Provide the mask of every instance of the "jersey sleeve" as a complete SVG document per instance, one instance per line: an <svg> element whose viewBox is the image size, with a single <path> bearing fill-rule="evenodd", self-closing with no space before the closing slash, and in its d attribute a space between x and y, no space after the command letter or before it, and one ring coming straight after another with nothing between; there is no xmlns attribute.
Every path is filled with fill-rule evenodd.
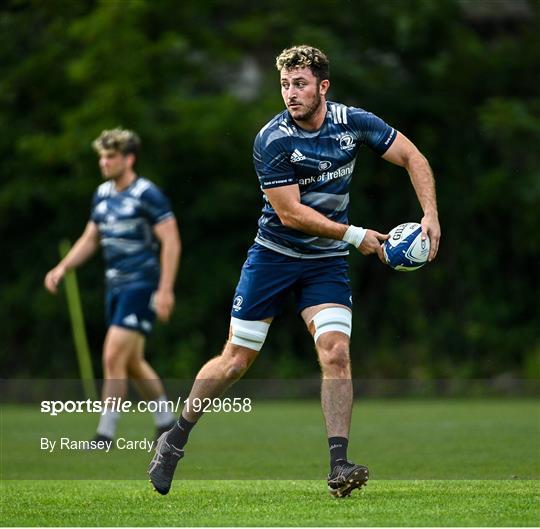
<svg viewBox="0 0 540 529"><path fill-rule="evenodd" d="M361 143L366 145L378 154L382 156L392 144L397 136L397 130L392 127L379 117L371 113L357 108L349 107L349 119L351 124L357 129L357 133Z"/></svg>
<svg viewBox="0 0 540 529"><path fill-rule="evenodd" d="M151 225L156 225L170 218L174 218L174 214L171 207L169 200L159 188L152 184L141 196L141 206Z"/></svg>
<svg viewBox="0 0 540 529"><path fill-rule="evenodd" d="M255 139L253 150L253 160L255 169L262 189L266 189L294 184L298 183L290 158L289 148L285 137L278 138L273 140L271 136L263 135L260 132Z"/></svg>

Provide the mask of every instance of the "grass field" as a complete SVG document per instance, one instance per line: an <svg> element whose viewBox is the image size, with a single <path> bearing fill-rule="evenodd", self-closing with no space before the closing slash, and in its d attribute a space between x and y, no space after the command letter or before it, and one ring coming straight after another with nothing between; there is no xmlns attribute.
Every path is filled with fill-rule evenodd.
<svg viewBox="0 0 540 529"><path fill-rule="evenodd" d="M234 526L527 526L537 526L540 521L538 508L539 492L537 481L374 481L361 493L344 500L334 500L327 494L321 481L206 481L178 481L168 496L162 497L150 491L149 483L140 481L98 481L4 482L3 487L3 523L7 526Z"/></svg>
<svg viewBox="0 0 540 529"><path fill-rule="evenodd" d="M145 468L152 454L141 451L112 450L109 454L76 451L48 453L39 449L39 437L66 435L79 439L90 439L97 416L62 415L54 418L40 414L35 406L4 406L2 410L2 521L4 526L202 526L396 526L540 526L540 408L534 400L383 400L356 404L351 435L350 459L369 465L373 477L366 489L345 500L333 500L326 491L327 450L319 404L315 401L255 403L252 414L218 414L204 419L194 432L169 496L159 497L145 480ZM150 418L138 414L122 418L118 436L138 439L152 428Z"/></svg>

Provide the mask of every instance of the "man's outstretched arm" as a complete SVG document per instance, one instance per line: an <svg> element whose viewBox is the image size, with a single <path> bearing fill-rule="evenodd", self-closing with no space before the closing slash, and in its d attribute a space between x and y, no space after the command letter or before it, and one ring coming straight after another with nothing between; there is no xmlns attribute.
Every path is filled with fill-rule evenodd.
<svg viewBox="0 0 540 529"><path fill-rule="evenodd" d="M430 250L429 261L434 259L438 250L441 233L438 217L434 177L428 161L411 141L402 134L398 132L397 136L393 143L383 156L384 159L395 164L405 168L409 174L412 183L418 199L424 213L421 223L422 227L423 236L428 235L430 240Z"/></svg>
<svg viewBox="0 0 540 529"><path fill-rule="evenodd" d="M56 295L58 285L62 280L66 272L81 265L95 253L99 246L99 234L97 226L94 222L89 221L83 233L65 257L52 269L47 273L44 282L45 287L52 293Z"/></svg>

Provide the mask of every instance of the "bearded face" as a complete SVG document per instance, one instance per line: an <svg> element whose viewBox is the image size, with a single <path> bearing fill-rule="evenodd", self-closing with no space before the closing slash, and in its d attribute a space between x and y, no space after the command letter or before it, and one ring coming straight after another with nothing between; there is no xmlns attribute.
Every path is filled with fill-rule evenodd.
<svg viewBox="0 0 540 529"><path fill-rule="evenodd" d="M322 95L325 94L327 87L314 76L310 69L306 67L302 68L298 67L290 70L283 68L281 72L281 90L283 99L288 110L294 120L301 123L308 122L320 111L323 100Z"/></svg>

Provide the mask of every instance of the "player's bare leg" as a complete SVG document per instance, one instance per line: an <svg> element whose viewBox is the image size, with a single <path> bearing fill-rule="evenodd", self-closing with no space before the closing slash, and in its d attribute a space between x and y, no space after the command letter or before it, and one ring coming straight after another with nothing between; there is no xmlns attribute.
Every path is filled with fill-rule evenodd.
<svg viewBox="0 0 540 529"><path fill-rule="evenodd" d="M259 348L252 348L235 343L234 330L231 325L228 339L221 354L208 361L200 370L196 377L188 398L190 402L195 398L214 398L221 395L233 384L245 374L257 356ZM192 406L186 406L182 413L181 419L183 418L191 423L195 423L201 416L203 412L196 412ZM260 322L248 322L257 325L263 324L267 329L273 318L268 318ZM264 342L264 337L260 339ZM262 343L258 344L262 347Z"/></svg>
<svg viewBox="0 0 540 529"><path fill-rule="evenodd" d="M320 335L315 344L322 373L321 392L321 401L328 437L341 437L348 438L351 419L353 397L349 351L349 336L341 332L330 331ZM324 309L331 308L339 308L348 309L340 305L332 304L322 304L313 307L309 307L302 312L302 316L311 334L315 335L316 330L314 321L314 317Z"/></svg>
<svg viewBox="0 0 540 529"><path fill-rule="evenodd" d="M338 437L349 438L353 398L353 393L349 355L349 338L343 333L331 331L320 336L316 344L317 353L322 372L321 391L321 401L328 437Z"/></svg>
<svg viewBox="0 0 540 529"><path fill-rule="evenodd" d="M227 342L221 354L208 361L200 370L196 377L188 398L188 402L193 402L193 399L215 398L220 396L232 385L244 375L257 356L258 352L242 346L237 345ZM201 417L202 411L196 412L193 406L186 406L181 415L190 422L194 423Z"/></svg>
<svg viewBox="0 0 540 529"><path fill-rule="evenodd" d="M234 343L236 330L231 326L228 340L221 354L207 362L198 373L188 397L188 403L192 403L194 399L214 398L223 394L227 389L244 375L257 356L266 334L259 336L257 330L268 328L271 318L264 322L247 322L256 329L251 338L263 340L252 348ZM158 440L155 454L150 464L148 472L151 481L156 491L163 495L169 492L176 467L179 461L184 455L183 448L187 442L189 433L203 413L194 409L195 407L188 404L184 409L178 421L170 431L162 435ZM249 341L250 335L249 330L244 329L243 337Z"/></svg>
<svg viewBox="0 0 540 529"><path fill-rule="evenodd" d="M316 338L315 344L322 373L321 390L321 402L329 444L331 460L331 471L328 477L328 483L331 494L338 497L348 496L354 488L358 488L366 483L369 475L367 468L347 461L347 451L352 411L353 395L349 349L350 337L349 339L350 327L346 328L348 307L331 304L324 304L305 309L302 315L310 331ZM321 328L317 334L316 322L318 313L322 315L321 327L325 324L329 330L325 333ZM336 312L325 317L320 313L325 309L338 308ZM342 326L342 330L337 330Z"/></svg>
<svg viewBox="0 0 540 529"><path fill-rule="evenodd" d="M165 394L163 385L157 373L144 357L145 339L144 338L139 342L137 350L133 352L132 356L128 359L128 375L143 398L147 400L155 400Z"/></svg>
<svg viewBox="0 0 540 529"><path fill-rule="evenodd" d="M136 353L142 341L144 345L144 337L137 332L113 325L108 329L103 348L103 361L104 383L102 393L102 401L117 402L119 398L125 398L127 393L128 360ZM114 437L120 413L106 408L101 416L97 431L97 438L105 438L110 440Z"/></svg>
<svg viewBox="0 0 540 529"><path fill-rule="evenodd" d="M128 360L128 376L133 382L141 396L148 401L156 401L157 410L153 412L155 420L156 430L155 438L157 439L162 433L171 429L175 421L174 415L171 409L167 409L166 404L167 400L164 385L156 372L144 357L145 339L141 336L142 340L138 344L138 348Z"/></svg>

